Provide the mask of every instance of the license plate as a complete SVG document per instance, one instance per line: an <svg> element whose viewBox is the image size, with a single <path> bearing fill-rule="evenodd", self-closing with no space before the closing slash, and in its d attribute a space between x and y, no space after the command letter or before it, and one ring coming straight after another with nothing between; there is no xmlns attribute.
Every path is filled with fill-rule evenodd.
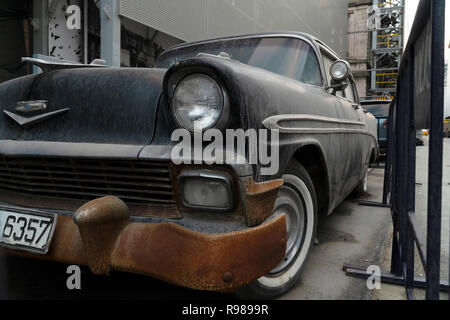
<svg viewBox="0 0 450 320"><path fill-rule="evenodd" d="M48 252L49 247L53 234L57 218L56 214L19 212L11 211L0 209L0 246L15 249L28 251L36 253L45 254Z"/></svg>

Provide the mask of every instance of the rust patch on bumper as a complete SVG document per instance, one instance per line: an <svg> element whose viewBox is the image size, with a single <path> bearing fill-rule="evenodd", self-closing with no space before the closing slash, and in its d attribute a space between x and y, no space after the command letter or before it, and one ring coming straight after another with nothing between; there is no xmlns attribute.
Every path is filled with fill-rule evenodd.
<svg viewBox="0 0 450 320"><path fill-rule="evenodd" d="M244 197L244 201L247 223L250 226L258 225L264 222L272 213L274 204L280 188L283 184L283 180L281 179L267 181L258 183L254 181L252 177L244 177L241 181Z"/></svg>
<svg viewBox="0 0 450 320"><path fill-rule="evenodd" d="M82 240L83 250L87 258L90 269L95 274L106 274L110 271L111 265L111 256L116 240L123 229L130 221L127 205L123 201L116 197L110 196L106 196L88 202L79 208L73 215L73 220L78 227Z"/></svg>
<svg viewBox="0 0 450 320"><path fill-rule="evenodd" d="M134 223L127 226L121 235L112 257L113 264L115 269L132 270L139 273L150 274L163 280L187 287L205 290L223 290L235 288L252 281L265 274L275 267L284 255L284 249L280 244L281 239L285 237L286 223L284 215L279 218L258 227L242 231L224 234L204 234L188 230L176 224L168 223L149 225ZM134 246L134 250L128 249Z"/></svg>
<svg viewBox="0 0 450 320"><path fill-rule="evenodd" d="M262 225L241 231L223 234L206 234L195 232L173 223L147 223L129 222L126 207L119 199L112 197L104 197L87 203L78 210L74 217L59 216L54 235L48 254L43 256L29 253L5 249L8 253L29 257L74 264L89 265L94 273L104 273L112 269L148 275L158 278L171 283L195 289L221 291L229 291L255 280L275 267L283 257L285 252L283 240L286 236L286 216L282 215Z"/></svg>

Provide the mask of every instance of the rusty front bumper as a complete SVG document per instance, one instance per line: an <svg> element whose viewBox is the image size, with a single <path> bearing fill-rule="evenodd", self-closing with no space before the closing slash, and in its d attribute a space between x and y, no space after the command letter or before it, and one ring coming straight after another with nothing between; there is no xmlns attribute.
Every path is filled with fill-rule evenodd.
<svg viewBox="0 0 450 320"><path fill-rule="evenodd" d="M284 256L286 231L286 217L282 215L259 226L236 232L221 234L206 234L193 231L173 223L151 223L131 222L127 207L120 199L110 196L88 202L75 212L74 216L59 216L49 252L42 256L23 252L8 250L8 252L25 256L73 264L88 265L95 274L106 274L112 269L148 275L180 286L203 290L229 291L255 280L275 267Z"/></svg>

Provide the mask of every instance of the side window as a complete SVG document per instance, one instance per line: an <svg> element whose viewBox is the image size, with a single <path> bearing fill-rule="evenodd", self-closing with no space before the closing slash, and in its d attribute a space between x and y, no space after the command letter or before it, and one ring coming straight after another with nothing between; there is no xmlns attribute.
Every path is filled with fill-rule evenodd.
<svg viewBox="0 0 450 320"><path fill-rule="evenodd" d="M333 58L328 55L324 52L322 50L322 54L324 65L325 71L327 79L328 85L330 85L332 79L330 73L330 68L333 63L336 59ZM337 96L344 97L344 92L342 91L337 91L336 94Z"/></svg>
<svg viewBox="0 0 450 320"><path fill-rule="evenodd" d="M320 70L319 63L313 49L308 45L305 51L306 58L305 60L305 64L299 78L300 81L309 84L317 86L322 86L322 78Z"/></svg>
<svg viewBox="0 0 450 320"><path fill-rule="evenodd" d="M284 63L288 66L290 65L287 75L295 79L304 83L317 86L321 86L323 85L321 72L319 62L313 48L307 43L303 41L299 40L298 43L298 47L295 53L295 57L292 57L292 64Z"/></svg>

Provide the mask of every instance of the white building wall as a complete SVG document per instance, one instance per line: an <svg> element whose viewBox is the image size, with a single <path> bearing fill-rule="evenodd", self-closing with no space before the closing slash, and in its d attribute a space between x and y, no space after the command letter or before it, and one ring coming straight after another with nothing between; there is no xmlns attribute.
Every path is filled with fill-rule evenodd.
<svg viewBox="0 0 450 320"><path fill-rule="evenodd" d="M312 34L326 43L344 58L346 58L347 44L347 28L348 24L347 9L347 0L193 0L119 0L119 15L126 17L185 41L193 41L223 36L250 33L277 31L300 31Z"/></svg>

